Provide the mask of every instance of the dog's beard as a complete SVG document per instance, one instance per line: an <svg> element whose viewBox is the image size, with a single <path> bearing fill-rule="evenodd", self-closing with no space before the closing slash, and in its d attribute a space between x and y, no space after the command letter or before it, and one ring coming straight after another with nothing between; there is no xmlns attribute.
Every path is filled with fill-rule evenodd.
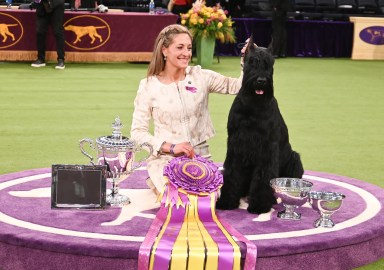
<svg viewBox="0 0 384 270"><path fill-rule="evenodd" d="M272 79L270 78L258 77L254 76L253 78L250 78L244 82L244 88L243 86L244 95L260 99L271 98L273 95Z"/></svg>
<svg viewBox="0 0 384 270"><path fill-rule="evenodd" d="M271 86L269 79L265 79L265 81L261 83L257 82L253 85L254 93L257 95L268 95L271 91L270 84Z"/></svg>

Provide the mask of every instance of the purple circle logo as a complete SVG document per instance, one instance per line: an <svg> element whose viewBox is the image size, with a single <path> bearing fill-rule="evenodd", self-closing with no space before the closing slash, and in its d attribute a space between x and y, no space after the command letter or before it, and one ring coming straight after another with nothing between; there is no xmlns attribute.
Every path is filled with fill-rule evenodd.
<svg viewBox="0 0 384 270"><path fill-rule="evenodd" d="M359 35L361 40L362 40L367 43L374 45L384 45L384 27L382 26L370 26L361 30Z"/></svg>

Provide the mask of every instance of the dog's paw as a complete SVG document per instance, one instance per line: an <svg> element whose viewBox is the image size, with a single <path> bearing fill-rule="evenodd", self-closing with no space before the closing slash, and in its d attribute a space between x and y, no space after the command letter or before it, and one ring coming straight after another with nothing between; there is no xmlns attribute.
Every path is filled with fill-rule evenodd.
<svg viewBox="0 0 384 270"><path fill-rule="evenodd" d="M227 200L221 199L219 199L216 203L216 207L217 209L226 210L230 210L237 209L239 207L239 203L233 203Z"/></svg>
<svg viewBox="0 0 384 270"><path fill-rule="evenodd" d="M263 206L249 204L248 208L247 209L248 212L254 214L258 214L267 213L271 210L272 206L263 205Z"/></svg>

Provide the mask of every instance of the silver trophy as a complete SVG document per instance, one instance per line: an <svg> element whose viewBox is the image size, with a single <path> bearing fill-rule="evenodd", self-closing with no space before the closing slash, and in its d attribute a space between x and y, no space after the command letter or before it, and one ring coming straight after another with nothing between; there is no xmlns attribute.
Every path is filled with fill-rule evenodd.
<svg viewBox="0 0 384 270"><path fill-rule="evenodd" d="M340 209L343 199L345 199L345 195L341 194L341 193L321 191L311 191L309 194L309 202L314 210L320 213L321 217L314 222L314 227L320 227L331 228L336 225L331 219L331 215L335 212Z"/></svg>
<svg viewBox="0 0 384 270"><path fill-rule="evenodd" d="M130 199L126 196L119 193L119 183L133 173L134 170L142 166L143 163L153 154L153 147L147 143L144 143L139 145L128 138L123 136L121 130L123 126L118 116L112 125L113 131L111 136L103 136L96 139L96 147L92 139L87 138L80 140L79 145L81 152L90 159L90 163L94 165L93 157L84 150L84 145L87 143L92 148L97 150L97 165L107 165L108 176L107 179L112 185L110 194L107 195L106 200L107 204L114 206L122 206L130 203ZM143 146L149 150L148 155L136 163L135 162L135 153L144 150Z"/></svg>
<svg viewBox="0 0 384 270"><path fill-rule="evenodd" d="M295 209L305 204L308 200L308 193L311 189L313 185L311 182L302 179L296 178L275 178L270 181L270 185L274 190L276 198L281 198L285 210L278 212L278 217L282 219L293 220L301 220L301 214L296 212L295 213Z"/></svg>

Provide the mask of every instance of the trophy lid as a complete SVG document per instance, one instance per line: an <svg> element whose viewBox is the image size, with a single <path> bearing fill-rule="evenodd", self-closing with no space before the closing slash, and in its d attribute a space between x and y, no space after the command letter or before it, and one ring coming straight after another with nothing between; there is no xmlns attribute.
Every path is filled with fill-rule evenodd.
<svg viewBox="0 0 384 270"><path fill-rule="evenodd" d="M120 150L133 149L136 145L134 141L130 140L128 137L122 136L122 134L121 130L123 126L120 120L119 116L117 116L114 123L112 123L112 135L107 136L103 136L96 139L96 143L99 148L103 149Z"/></svg>

